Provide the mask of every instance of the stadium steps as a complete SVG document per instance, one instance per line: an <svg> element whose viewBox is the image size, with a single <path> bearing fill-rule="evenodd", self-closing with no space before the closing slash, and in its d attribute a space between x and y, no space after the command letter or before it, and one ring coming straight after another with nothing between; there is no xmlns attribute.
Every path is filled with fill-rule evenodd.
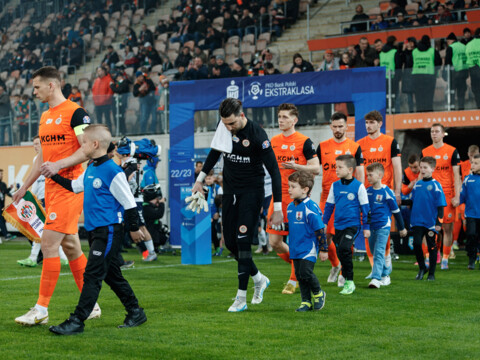
<svg viewBox="0 0 480 360"><path fill-rule="evenodd" d="M320 10L315 16L310 19L310 39L316 39L323 38L327 35L339 34L340 30L340 22L349 21L355 13L355 9L357 5L363 5L365 13L369 9L378 5L378 0L351 1L348 6L345 0L330 0L327 4L323 1L311 6L310 13L314 14L319 8ZM294 24L291 28L286 30L282 36L277 41L272 43L271 48L276 54L280 54L280 63L279 67L280 71L285 72L289 70L288 65L292 66L293 60L293 55L298 52L302 55L305 60L309 60L309 55L307 43L307 24L306 15ZM315 52L311 54L314 67L323 60L323 53Z"/></svg>

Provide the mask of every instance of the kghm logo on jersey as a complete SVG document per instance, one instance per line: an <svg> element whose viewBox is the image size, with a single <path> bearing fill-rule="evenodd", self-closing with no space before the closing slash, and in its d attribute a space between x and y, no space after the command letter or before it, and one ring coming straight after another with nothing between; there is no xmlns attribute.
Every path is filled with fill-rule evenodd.
<svg viewBox="0 0 480 360"><path fill-rule="evenodd" d="M19 219L23 221L28 222L36 215L36 208L33 203L29 201L25 201L17 210L17 215Z"/></svg>

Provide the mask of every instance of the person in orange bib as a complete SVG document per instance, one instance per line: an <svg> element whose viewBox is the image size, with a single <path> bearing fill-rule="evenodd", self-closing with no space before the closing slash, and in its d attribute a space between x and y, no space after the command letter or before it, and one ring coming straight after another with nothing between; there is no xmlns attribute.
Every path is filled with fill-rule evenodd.
<svg viewBox="0 0 480 360"><path fill-rule="evenodd" d="M460 204L456 209L456 214L454 223L453 236L453 241L452 250L459 250L458 239L462 226L466 232L466 221L464 213L465 211L465 204ZM460 164L462 183L467 175L469 175L471 171L471 163L475 155L480 153L478 145L472 145L468 147L467 153L469 160L461 161Z"/></svg>
<svg viewBox="0 0 480 360"><path fill-rule="evenodd" d="M404 170L403 174L402 187L402 191L401 189L403 195L409 195L411 192L417 180L419 179L420 171L419 163L420 159L417 154L411 154L408 159L408 167Z"/></svg>
<svg viewBox="0 0 480 360"><path fill-rule="evenodd" d="M34 95L43 103L48 103L49 109L42 114L39 127L39 133L41 144L41 150L34 163L32 170L23 184L13 196L13 201L17 202L22 199L28 189L40 175L45 175L45 204L47 214L41 241L44 258L39 290L39 295L36 305L24 315L16 318L16 322L22 325L31 326L48 323L48 306L60 274L60 267L59 246L61 245L67 257L75 281L80 291L83 287L83 276L87 260L81 249L78 233L78 219L83 209L83 195L72 194L54 182L49 178L57 173L66 178L71 179L77 178L83 171L81 164L87 160L81 149L83 130L91 121L86 111L77 104L66 99L63 95L61 89L61 79L59 71L53 67L44 67L36 70L32 77L33 81ZM89 318L100 317L101 311L97 303Z"/></svg>
<svg viewBox="0 0 480 360"><path fill-rule="evenodd" d="M288 205L291 201L288 191L288 177L296 171L301 170L307 171L315 175L320 174L320 167L313 143L308 137L300 133L295 131L295 125L298 121L298 110L294 104L281 104L278 108L278 117L279 129L283 132L271 138L271 144L280 170L282 186L282 208L284 221L287 221L287 209ZM291 265L291 272L290 277L286 285L282 291L282 294L294 294L297 284L293 262L290 258L289 249L288 245L283 240L284 236L288 236L288 230L275 230L269 225L266 230L269 235L269 241L272 247L280 257ZM268 219L273 213L274 209L272 200L268 213Z"/></svg>
<svg viewBox="0 0 480 360"><path fill-rule="evenodd" d="M330 125L333 137L320 143L316 152L322 168L322 191L320 201L320 207L323 213L324 211L331 185L339 179L336 173L336 163L335 159L340 155L353 155L356 161L356 166L355 175L356 179L363 183L365 176L364 171L362 150L359 144L346 137L347 123L347 119L346 115L340 112L336 112L331 116ZM340 262L337 256L335 245L332 240L335 233L334 224L334 213L326 226L327 226L328 256L330 262L332 266L327 281L331 283L338 281L341 286L345 280L343 276L339 275L341 268Z"/></svg>
<svg viewBox="0 0 480 360"><path fill-rule="evenodd" d="M401 154L399 147L396 141L393 137L381 133L381 129L383 122L383 117L378 111L374 110L365 115L365 121L367 136L359 140L358 142L362 148L366 166L376 162L381 163L384 167L385 172L381 182L394 191L397 203L400 207L401 201L402 175ZM390 252L390 241L387 241L385 263L387 267L392 268L392 262ZM368 240L365 238L366 249L371 265L373 264L373 257L368 244ZM365 179L365 188L370 186L367 179Z"/></svg>
<svg viewBox="0 0 480 360"><path fill-rule="evenodd" d="M458 152L455 147L447 144L443 141L446 134L444 126L438 123L432 125L430 132L433 144L427 147L422 150L422 157L429 156L436 158L436 167L433 173L433 178L440 183L445 194L447 205L444 209L443 224L443 258L441 261L441 270L448 270L448 259L452 248L453 232L453 225L455 217L455 209L459 204L461 187L460 162L460 157Z"/></svg>

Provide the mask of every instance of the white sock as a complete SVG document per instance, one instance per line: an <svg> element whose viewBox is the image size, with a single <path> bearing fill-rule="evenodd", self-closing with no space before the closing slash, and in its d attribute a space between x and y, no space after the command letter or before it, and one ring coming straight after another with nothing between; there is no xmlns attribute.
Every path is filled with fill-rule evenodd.
<svg viewBox="0 0 480 360"><path fill-rule="evenodd" d="M247 292L246 290L242 290L238 289L237 293L237 297L241 299L246 299Z"/></svg>
<svg viewBox="0 0 480 360"><path fill-rule="evenodd" d="M288 283L293 284L291 285L296 286L297 282L292 280L289 280Z"/></svg>
<svg viewBox="0 0 480 360"><path fill-rule="evenodd" d="M255 284L256 283L257 283L261 281L262 279L262 275L260 271L258 271L256 275L252 276L252 278Z"/></svg>
<svg viewBox="0 0 480 360"><path fill-rule="evenodd" d="M59 246L59 255L61 260L68 260L65 253L64 252L62 246Z"/></svg>
<svg viewBox="0 0 480 360"><path fill-rule="evenodd" d="M37 309L40 313L45 314L48 312L48 308L37 304L35 305L35 309Z"/></svg>
<svg viewBox="0 0 480 360"><path fill-rule="evenodd" d="M37 260L38 255L41 249L41 243L39 243L33 242L30 255L29 258L34 261L36 262Z"/></svg>
<svg viewBox="0 0 480 360"><path fill-rule="evenodd" d="M150 254L154 253L155 252L154 249L153 241L151 238L150 240L144 241L144 243L146 247Z"/></svg>

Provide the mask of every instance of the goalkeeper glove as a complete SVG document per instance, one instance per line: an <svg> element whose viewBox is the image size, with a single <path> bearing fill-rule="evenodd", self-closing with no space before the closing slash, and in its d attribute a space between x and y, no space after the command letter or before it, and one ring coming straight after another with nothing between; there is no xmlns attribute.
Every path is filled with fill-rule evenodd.
<svg viewBox="0 0 480 360"><path fill-rule="evenodd" d="M206 212L208 212L208 203L205 199L204 195L199 192L195 192L192 196L187 197L185 200L187 204L189 204L187 207L188 210L199 213L202 209Z"/></svg>

